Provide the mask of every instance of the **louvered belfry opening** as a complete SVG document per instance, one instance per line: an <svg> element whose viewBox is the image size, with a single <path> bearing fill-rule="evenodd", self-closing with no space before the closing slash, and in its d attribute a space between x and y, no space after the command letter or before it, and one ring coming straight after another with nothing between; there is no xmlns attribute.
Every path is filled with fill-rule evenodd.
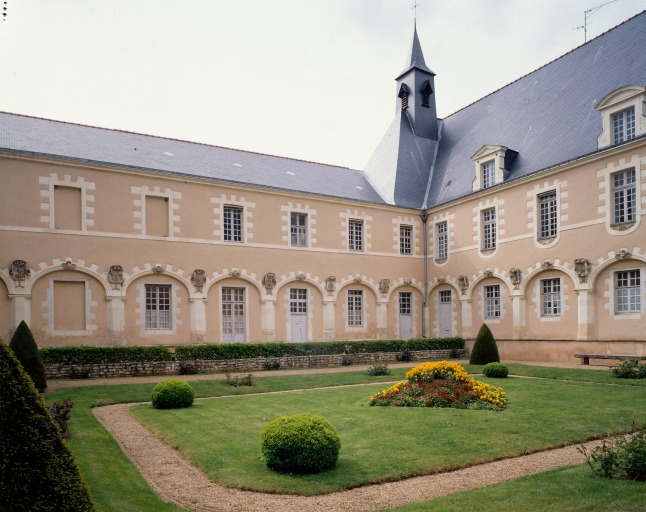
<svg viewBox="0 0 646 512"><path fill-rule="evenodd" d="M423 85L421 90L422 98L422 106L425 107L429 108L430 106L430 96L433 92L433 90L428 80L426 80Z"/></svg>
<svg viewBox="0 0 646 512"><path fill-rule="evenodd" d="M405 84L402 84L399 91L398 96L401 100L401 106L402 110L404 110L408 108L408 96L409 94L407 88Z"/></svg>

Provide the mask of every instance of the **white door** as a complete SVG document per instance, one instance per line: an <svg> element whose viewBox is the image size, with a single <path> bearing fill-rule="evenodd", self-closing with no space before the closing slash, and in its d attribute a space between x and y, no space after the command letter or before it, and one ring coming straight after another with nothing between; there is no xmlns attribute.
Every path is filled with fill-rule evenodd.
<svg viewBox="0 0 646 512"><path fill-rule="evenodd" d="M236 287L222 287L222 343L241 343L246 341L245 293L245 289Z"/></svg>
<svg viewBox="0 0 646 512"><path fill-rule="evenodd" d="M292 288L290 291L290 324L291 328L290 335L290 342L303 342L308 341L307 332L308 334L307 307L307 289L302 289Z"/></svg>
<svg viewBox="0 0 646 512"><path fill-rule="evenodd" d="M408 340L412 338L412 292L399 292L399 321L400 339Z"/></svg>
<svg viewBox="0 0 646 512"><path fill-rule="evenodd" d="M452 337L452 313L451 294L451 290L439 291L439 306L440 328L440 337Z"/></svg>

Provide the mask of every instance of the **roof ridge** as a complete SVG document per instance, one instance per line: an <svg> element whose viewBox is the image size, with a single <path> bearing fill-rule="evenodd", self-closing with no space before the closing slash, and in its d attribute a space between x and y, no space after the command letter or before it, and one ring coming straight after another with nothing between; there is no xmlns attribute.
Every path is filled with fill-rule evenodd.
<svg viewBox="0 0 646 512"><path fill-rule="evenodd" d="M547 66L561 59L566 56L612 31L634 19L646 13L646 9L612 27L588 41L574 48L529 72L506 84L457 110L441 119L446 119L466 109L492 95L533 74Z"/></svg>
<svg viewBox="0 0 646 512"><path fill-rule="evenodd" d="M320 165L358 172L361 171L349 167L302 159L271 154L212 144L164 136L143 133L120 129L102 127L81 123L48 118L43 117L4 111L0 110L0 114L13 115L28 118L65 124L115 132L138 135L149 137L174 141L216 148L264 156Z"/></svg>

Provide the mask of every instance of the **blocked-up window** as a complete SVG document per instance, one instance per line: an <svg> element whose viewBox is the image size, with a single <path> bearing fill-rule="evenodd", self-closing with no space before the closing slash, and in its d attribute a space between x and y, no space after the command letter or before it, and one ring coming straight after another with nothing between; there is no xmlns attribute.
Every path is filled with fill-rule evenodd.
<svg viewBox="0 0 646 512"><path fill-rule="evenodd" d="M82 230L82 192L81 188L75 187L67 187L54 185L54 225L56 229L75 230Z"/></svg>
<svg viewBox="0 0 646 512"><path fill-rule="evenodd" d="M169 201L167 197L153 196L146 196L145 200L146 204L145 209L146 207L146 235L149 236L169 237Z"/></svg>
<svg viewBox="0 0 646 512"><path fill-rule="evenodd" d="M57 280L53 282L54 292L54 329L58 331L82 331L86 330L86 285L85 281L61 281Z"/></svg>

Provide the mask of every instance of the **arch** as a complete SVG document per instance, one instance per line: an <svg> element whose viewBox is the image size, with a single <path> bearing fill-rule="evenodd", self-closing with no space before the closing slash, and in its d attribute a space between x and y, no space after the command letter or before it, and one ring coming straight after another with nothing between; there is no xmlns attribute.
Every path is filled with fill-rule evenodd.
<svg viewBox="0 0 646 512"><path fill-rule="evenodd" d="M98 265L85 266L85 262L81 260L75 262L71 260L65 260L55 259L50 266L44 265L27 280L25 284L25 294L31 294L33 287L39 279L48 274L58 271L74 271L86 274L94 278L103 286L106 296L111 295L112 293L111 287L102 274L97 271Z"/></svg>
<svg viewBox="0 0 646 512"><path fill-rule="evenodd" d="M265 290L261 283L256 280L256 273L250 273L245 269L239 270L234 268L233 270L223 269L222 273L218 272L214 272L211 277L205 285L202 293L203 297L207 297L211 287L217 283L226 279L233 278L241 279L253 285L257 290L261 298L265 296Z"/></svg>
<svg viewBox="0 0 646 512"><path fill-rule="evenodd" d="M430 280L428 290L429 296L433 290L438 287L444 285L449 285L457 292L458 298L461 294L461 290L457 284L457 278L448 277L446 278L434 278L431 282ZM444 279L443 282L439 280Z"/></svg>
<svg viewBox="0 0 646 512"><path fill-rule="evenodd" d="M401 278L394 283L391 287L386 297L387 301L390 302L391 296L395 293L397 289L407 286L412 287L420 293L423 298L424 296L424 288L421 282L416 280L412 279L410 283L406 283L405 279Z"/></svg>
<svg viewBox="0 0 646 512"><path fill-rule="evenodd" d="M307 283L312 285L318 290L320 294L322 299L325 298L327 292L324 286L315 279L307 275L301 278L293 275L286 277L283 274L281 281L275 285L273 296L278 298L278 293L286 286L290 283L296 282L299 283Z"/></svg>
<svg viewBox="0 0 646 512"><path fill-rule="evenodd" d="M127 290L132 283L144 276L149 275L160 275L158 274L169 276L184 285L190 298L192 295L191 283L183 275L183 273L173 270L171 265L164 268L162 272L157 272L154 267L147 264L145 269L141 270L137 267L133 270L133 274L127 276L122 285L121 296L126 297Z"/></svg>
<svg viewBox="0 0 646 512"><path fill-rule="evenodd" d="M468 299L472 299L473 292L476 288L480 282L490 278L495 278L500 280L506 285L510 295L513 290L513 286L510 281L507 277L505 271L500 272L498 269L492 270L481 270L475 277L473 276L465 295L461 296Z"/></svg>
<svg viewBox="0 0 646 512"><path fill-rule="evenodd" d="M522 295L525 295L527 287L536 277L542 273L552 270L557 270L569 276L574 285L574 291L579 290L579 281L576 274L569 266L561 264L559 260L555 260L553 264L547 267L543 267L543 263L539 262L536 263L534 268L528 267L527 274L520 284L519 289Z"/></svg>
<svg viewBox="0 0 646 512"><path fill-rule="evenodd" d="M591 272L588 280L590 288L594 289L598 276L602 274L607 268L620 261L625 261L626 259L639 261L646 264L646 256L636 253L626 253L626 256L622 257L621 252L617 254L613 251L608 253L608 259L599 258L599 263Z"/></svg>
<svg viewBox="0 0 646 512"><path fill-rule="evenodd" d="M363 285L370 289L373 293L376 302L379 302L380 293L376 284L370 279L365 276L347 275L340 280L336 289L333 295L333 300L336 302L341 291L348 286L353 284L358 285ZM360 276L361 280L357 281Z"/></svg>
<svg viewBox="0 0 646 512"><path fill-rule="evenodd" d="M15 287L12 283L13 280L8 276L5 273L5 271L0 271L0 281L4 282L5 285L9 294L14 293L15 293Z"/></svg>

